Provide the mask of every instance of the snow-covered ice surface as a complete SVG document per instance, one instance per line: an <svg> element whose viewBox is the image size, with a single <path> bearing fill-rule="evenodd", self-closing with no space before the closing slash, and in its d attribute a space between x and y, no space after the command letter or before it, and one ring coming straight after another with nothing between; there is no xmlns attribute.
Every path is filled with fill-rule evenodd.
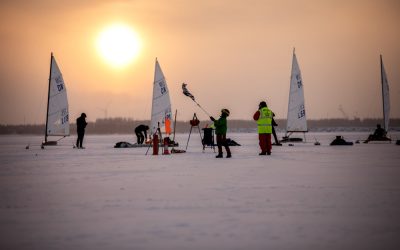
<svg viewBox="0 0 400 250"><path fill-rule="evenodd" d="M337 134L341 134L349 141L366 138L368 133L308 133L307 138L310 143L274 147L272 156L259 156L257 134L251 133L227 134L243 146L232 147L233 159L215 159L213 151L208 148L203 154L198 135L192 134L187 154L151 156L145 154L147 148L114 149L113 145L120 140L133 142L134 137L129 135L85 136L85 150L72 149L74 136L63 140L62 145L41 150L38 144L43 138L36 136L0 136L0 249L400 249L400 147L393 144L356 144L352 146L328 146ZM176 137L183 149L186 145L187 134L181 134ZM314 137L321 142L322 146L313 146ZM29 150L24 149L28 142L32 143ZM400 138L398 133L391 138Z"/></svg>

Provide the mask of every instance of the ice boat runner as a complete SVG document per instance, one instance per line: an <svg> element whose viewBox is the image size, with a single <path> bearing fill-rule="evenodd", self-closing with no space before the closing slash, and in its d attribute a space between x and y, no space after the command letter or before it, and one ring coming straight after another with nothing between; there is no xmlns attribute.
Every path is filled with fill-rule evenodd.
<svg viewBox="0 0 400 250"><path fill-rule="evenodd" d="M377 125L377 129L375 130L374 134L369 135L368 139L364 142L367 143L370 141L391 141L391 140L388 136L387 138L387 134L389 127L389 121L390 107L389 86L386 74L383 63L382 56L381 54L380 56L381 78L382 99L383 113L383 123L384 127L382 129L380 124Z"/></svg>
<svg viewBox="0 0 400 250"><path fill-rule="evenodd" d="M285 135L280 142L291 142L302 141L302 138L295 138L289 137L295 132L302 132L305 139L305 133L308 132L306 114L305 109L305 105L303 85L302 78L295 51L293 48L292 68L291 72L290 87L289 97L287 118L286 131Z"/></svg>
<svg viewBox="0 0 400 250"><path fill-rule="evenodd" d="M65 137L70 135L69 122L69 113L68 104L67 93L64 81L60 70L52 53L51 52L50 71L48 89L48 98L46 116L46 122L45 139L42 143L42 147L52 145L57 145L57 142ZM55 141L49 141L48 138L50 136L61 136L61 138Z"/></svg>

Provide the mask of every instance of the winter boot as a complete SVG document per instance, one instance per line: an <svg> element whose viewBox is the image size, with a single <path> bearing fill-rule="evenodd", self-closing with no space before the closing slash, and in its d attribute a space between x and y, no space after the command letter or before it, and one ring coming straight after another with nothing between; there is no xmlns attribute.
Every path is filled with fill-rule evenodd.
<svg viewBox="0 0 400 250"><path fill-rule="evenodd" d="M219 154L215 157L218 158L223 158L223 154Z"/></svg>
<svg viewBox="0 0 400 250"><path fill-rule="evenodd" d="M231 158L231 156L232 158L231 153L228 153L226 157L227 158Z"/></svg>

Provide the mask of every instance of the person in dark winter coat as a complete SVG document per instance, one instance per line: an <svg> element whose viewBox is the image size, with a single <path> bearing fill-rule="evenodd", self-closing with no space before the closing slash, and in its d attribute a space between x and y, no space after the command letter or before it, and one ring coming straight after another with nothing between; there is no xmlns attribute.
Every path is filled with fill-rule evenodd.
<svg viewBox="0 0 400 250"><path fill-rule="evenodd" d="M77 131L78 139L77 137L76 147L79 148L85 148L81 145L83 144L83 140L85 132L85 129L87 125L86 118L86 114L84 113L82 113L80 117L76 119Z"/></svg>
<svg viewBox="0 0 400 250"><path fill-rule="evenodd" d="M147 141L147 131L149 128L149 126L141 124L135 128L135 133L137 137L137 144L143 144L146 139Z"/></svg>
<svg viewBox="0 0 400 250"><path fill-rule="evenodd" d="M377 127L372 135L371 133L368 138L364 143L368 143L370 141L380 141L391 140L387 137L387 133L384 128L382 128L380 124L377 124Z"/></svg>
<svg viewBox="0 0 400 250"><path fill-rule="evenodd" d="M377 124L377 127L374 132L372 136L370 137L373 139L377 138L378 139L386 137L386 133L385 129L382 128L380 124Z"/></svg>
<svg viewBox="0 0 400 250"><path fill-rule="evenodd" d="M231 158L231 152L228 144L226 139L227 125L227 119L226 119L229 115L230 113L228 109L223 109L222 108L220 117L217 121L214 117L211 116L210 119L214 122L216 138L217 140L218 154L215 158L223 158L222 146L224 146L227 154L225 158Z"/></svg>

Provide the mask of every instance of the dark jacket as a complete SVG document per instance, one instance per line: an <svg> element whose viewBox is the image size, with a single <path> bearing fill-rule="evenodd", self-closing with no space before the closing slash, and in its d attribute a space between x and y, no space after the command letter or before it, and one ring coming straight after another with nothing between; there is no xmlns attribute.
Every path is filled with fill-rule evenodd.
<svg viewBox="0 0 400 250"><path fill-rule="evenodd" d="M138 126L135 128L135 133L139 133L143 132L146 138L147 138L147 130L150 128L147 126L142 124Z"/></svg>
<svg viewBox="0 0 400 250"><path fill-rule="evenodd" d="M85 132L85 128L87 125L87 121L86 123L85 117L81 116L82 117L77 118L76 122L77 128L77 132L79 133L83 133Z"/></svg>
<svg viewBox="0 0 400 250"><path fill-rule="evenodd" d="M386 132L383 128L379 127L374 131L374 132L373 136L377 138L381 138L386 136Z"/></svg>

